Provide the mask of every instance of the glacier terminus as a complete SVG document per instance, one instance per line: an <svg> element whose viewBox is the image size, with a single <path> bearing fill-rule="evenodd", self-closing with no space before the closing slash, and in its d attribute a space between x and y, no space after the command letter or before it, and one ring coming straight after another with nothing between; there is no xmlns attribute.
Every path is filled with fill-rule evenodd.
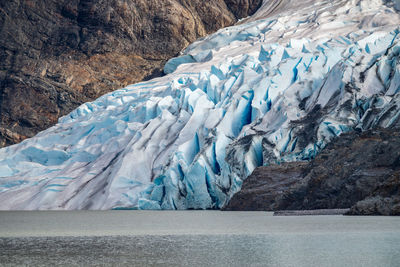
<svg viewBox="0 0 400 267"><path fill-rule="evenodd" d="M46 210L55 209L218 209L224 206L256 167L273 163L310 160L337 136L344 132L365 130L376 127L390 128L400 123L400 2L381 0L264 0L263 5L254 15L191 44L177 57L170 60L165 67L166 76L132 85L105 95L92 102L84 104L59 120L58 124L21 143L0 150L0 209Z"/></svg>

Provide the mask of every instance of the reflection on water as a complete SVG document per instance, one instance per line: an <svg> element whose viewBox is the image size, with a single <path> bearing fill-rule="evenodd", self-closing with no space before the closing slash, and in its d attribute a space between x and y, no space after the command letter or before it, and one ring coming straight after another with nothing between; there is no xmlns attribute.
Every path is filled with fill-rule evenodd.
<svg viewBox="0 0 400 267"><path fill-rule="evenodd" d="M139 266L157 265L174 266L336 266L399 266L400 258L400 238L387 233L374 233L370 235L362 234L339 235L335 234L316 234L262 235L258 236L240 235L212 235L149 236L123 237L38 237L34 238L0 239L0 262L5 265L34 265L43 264L49 266L60 265L116 265Z"/></svg>
<svg viewBox="0 0 400 267"><path fill-rule="evenodd" d="M145 213L137 212L101 213L97 212L51 213L0 213L0 265L42 265L46 266L63 265L76 265L87 266L91 265L160 266L400 266L400 217L353 217L331 216L293 217L274 217L261 213L182 212L172 213L149 212ZM120 229L113 233L112 229Z"/></svg>

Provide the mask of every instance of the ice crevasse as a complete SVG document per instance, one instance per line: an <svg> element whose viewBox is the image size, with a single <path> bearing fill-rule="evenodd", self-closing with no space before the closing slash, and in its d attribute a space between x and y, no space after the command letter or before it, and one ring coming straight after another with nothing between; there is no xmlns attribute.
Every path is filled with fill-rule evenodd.
<svg viewBox="0 0 400 267"><path fill-rule="evenodd" d="M21 143L0 150L0 209L220 209L241 186L242 182L257 166L280 162L312 159L325 145L343 132L378 127L398 127L400 119L400 15L396 9L397 2L376 0L282 1L265 1L256 14L235 26L223 29L192 44L178 57L170 60L165 67L166 76L126 87L84 104L59 120L58 124Z"/></svg>

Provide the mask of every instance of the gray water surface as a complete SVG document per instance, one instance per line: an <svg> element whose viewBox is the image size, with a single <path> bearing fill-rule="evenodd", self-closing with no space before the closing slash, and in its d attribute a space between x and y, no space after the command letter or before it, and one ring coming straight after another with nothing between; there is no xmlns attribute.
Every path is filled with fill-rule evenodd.
<svg viewBox="0 0 400 267"><path fill-rule="evenodd" d="M329 216L276 217L264 212L229 212L207 211L167 212L137 211L84 211L82 212L0 212L0 264L8 266L20 265L45 266L63 265L68 266L97 266L101 265L126 266L400 266L400 217L363 217Z"/></svg>

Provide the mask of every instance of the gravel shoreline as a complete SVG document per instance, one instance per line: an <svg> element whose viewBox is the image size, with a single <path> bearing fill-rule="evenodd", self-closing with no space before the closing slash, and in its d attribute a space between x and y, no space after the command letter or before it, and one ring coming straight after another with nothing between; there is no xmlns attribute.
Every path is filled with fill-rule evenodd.
<svg viewBox="0 0 400 267"><path fill-rule="evenodd" d="M273 215L276 216L306 216L325 215L345 215L351 209L320 209L318 210L289 210L275 211Z"/></svg>

